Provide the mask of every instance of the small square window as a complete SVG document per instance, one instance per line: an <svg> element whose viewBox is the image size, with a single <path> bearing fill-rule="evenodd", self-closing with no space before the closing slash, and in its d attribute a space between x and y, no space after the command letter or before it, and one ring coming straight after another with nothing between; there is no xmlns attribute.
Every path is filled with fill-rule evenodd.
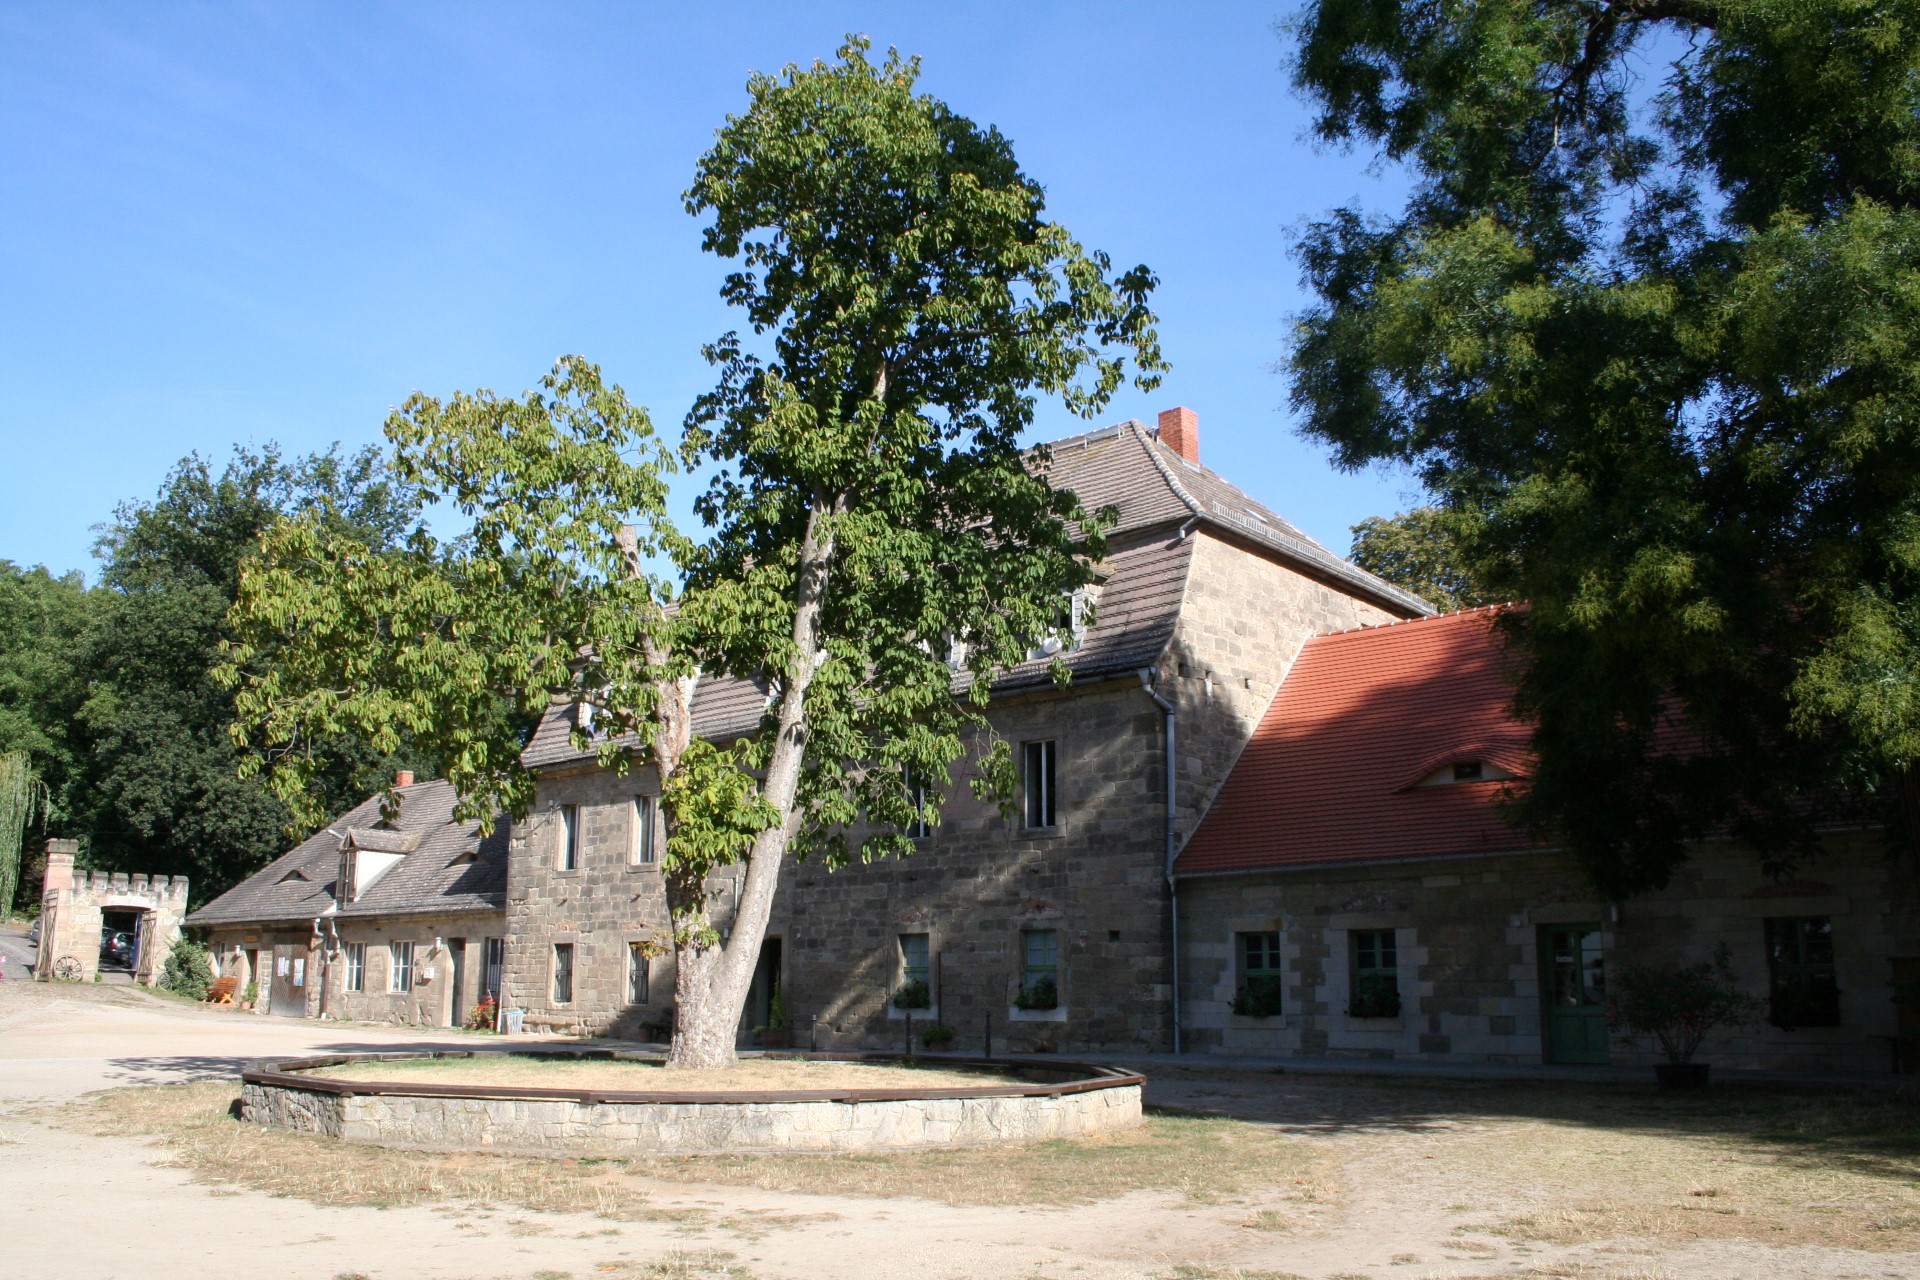
<svg viewBox="0 0 1920 1280"><path fill-rule="evenodd" d="M389 993L405 993L412 991L414 975L414 942L390 942Z"/></svg>
<svg viewBox="0 0 1920 1280"><path fill-rule="evenodd" d="M557 869L564 871L578 870L580 863L580 839L579 806L571 804L560 805L561 828L557 862Z"/></svg>
<svg viewBox="0 0 1920 1280"><path fill-rule="evenodd" d="M1056 742L1052 740L1026 742L1022 746L1023 759L1022 772L1025 826L1031 830L1056 827L1058 819L1056 792Z"/></svg>
<svg viewBox="0 0 1920 1280"><path fill-rule="evenodd" d="M1397 938L1394 930L1356 930L1352 934L1350 969L1351 979L1348 1015L1359 1018L1390 1018L1400 1016L1401 1001L1398 989Z"/></svg>
<svg viewBox="0 0 1920 1280"><path fill-rule="evenodd" d="M552 985L554 1004L569 1004L573 999L575 949L573 944L561 943L553 945L553 980Z"/></svg>
<svg viewBox="0 0 1920 1280"><path fill-rule="evenodd" d="M1238 933L1239 982L1232 1010L1241 1016L1260 1017L1278 1016L1282 1011L1282 968L1280 934L1276 931Z"/></svg>
<svg viewBox="0 0 1920 1280"><path fill-rule="evenodd" d="M656 803L654 797L642 795L634 797L631 815L633 834L630 858L631 865L650 865L656 862Z"/></svg>
<svg viewBox="0 0 1920 1280"><path fill-rule="evenodd" d="M1841 1018L1830 917L1769 918L1764 923L1769 966L1770 1022L1784 1029L1840 1026Z"/></svg>

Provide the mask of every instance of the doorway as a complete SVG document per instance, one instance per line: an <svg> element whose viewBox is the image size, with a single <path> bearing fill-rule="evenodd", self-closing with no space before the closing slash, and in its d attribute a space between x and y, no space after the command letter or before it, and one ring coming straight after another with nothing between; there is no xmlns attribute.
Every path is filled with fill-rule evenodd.
<svg viewBox="0 0 1920 1280"><path fill-rule="evenodd" d="M763 941L745 1006L739 1036L740 1042L750 1042L755 1030L772 1027L775 1001L780 992L782 947L779 937L769 937Z"/></svg>
<svg viewBox="0 0 1920 1280"><path fill-rule="evenodd" d="M447 941L451 994L449 1026L456 1027L463 1025L466 1012L465 966L466 960L464 939L456 938Z"/></svg>
<svg viewBox="0 0 1920 1280"><path fill-rule="evenodd" d="M276 944L272 950L273 954L269 1008L271 1013L287 1016L300 1017L305 1016L306 996L306 949L289 944Z"/></svg>
<svg viewBox="0 0 1920 1280"><path fill-rule="evenodd" d="M1599 924L1544 925L1539 932L1544 1002L1544 1057L1548 1063L1575 1064L1606 1064L1610 1061L1605 1001L1605 961Z"/></svg>

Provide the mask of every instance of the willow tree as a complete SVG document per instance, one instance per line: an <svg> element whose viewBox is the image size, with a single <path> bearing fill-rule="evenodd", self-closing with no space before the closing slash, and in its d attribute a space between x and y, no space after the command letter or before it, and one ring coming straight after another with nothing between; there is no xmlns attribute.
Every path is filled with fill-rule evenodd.
<svg viewBox="0 0 1920 1280"><path fill-rule="evenodd" d="M440 765L473 813L527 809L535 785L486 708L502 695L533 707L556 695L591 707L573 733L611 768L657 768L667 829L664 868L676 960L674 1065L727 1065L784 862L792 854L828 865L912 852L903 834L924 781L929 822L956 761L975 750L980 790L1003 795L1013 776L1008 749L983 730L993 675L1024 658L1033 638L1068 623L1070 592L1089 580L1100 520L1048 485L1019 443L1043 394L1091 417L1130 374L1148 388L1161 368L1144 267L1121 274L1045 217L1042 188L1019 169L1007 140L915 90L919 63L892 55L876 66L853 38L835 61L752 78L749 109L725 122L686 196L690 213L706 217L705 248L737 263L722 291L749 324L707 348L719 382L690 412L677 454L664 452L647 417L584 361L563 361L541 390L517 400L416 397L387 423L399 470L473 519L471 531L447 545L418 530L403 554L333 543L311 522L288 522L267 539L236 606L241 636L278 643L276 665L241 691L253 741L271 753L282 794L298 799L303 737L344 728L440 743ZM760 727L729 743L693 735L691 705L704 681L755 680L767 691ZM683 536L664 520L665 476L681 464L717 472L696 504L702 532ZM744 862L741 893L725 937L709 906L715 872Z"/></svg>
<svg viewBox="0 0 1920 1280"><path fill-rule="evenodd" d="M25 832L37 813L43 815L46 807L46 790L34 773L27 753L18 751L0 754L0 918L4 918L12 909L18 886Z"/></svg>
<svg viewBox="0 0 1920 1280"><path fill-rule="evenodd" d="M1731 829L1782 867L1817 850L1822 820L1867 812L1920 848L1920 363L1920 7L1911 0L1313 0L1297 24L1296 84L1316 106L1321 137L1375 148L1412 178L1405 206L1382 216L1341 209L1305 236L1300 256L1319 301L1302 322L1290 361L1305 428L1345 464L1409 463L1464 525L1471 572L1493 596L1532 602L1510 621L1526 662L1517 705L1535 723L1538 766L1520 816L1565 841L1609 897L1665 884L1693 838Z"/></svg>

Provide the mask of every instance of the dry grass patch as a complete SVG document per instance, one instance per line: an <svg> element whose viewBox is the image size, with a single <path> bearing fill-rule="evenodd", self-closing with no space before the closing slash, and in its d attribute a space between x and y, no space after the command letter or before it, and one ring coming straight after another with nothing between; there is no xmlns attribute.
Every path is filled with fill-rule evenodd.
<svg viewBox="0 0 1920 1280"><path fill-rule="evenodd" d="M444 1202L596 1214L612 1220L665 1222L735 1230L751 1237L816 1221L832 1215L743 1214L722 1218L701 1209L666 1209L651 1203L658 1182L754 1187L786 1193L924 1198L956 1205L1067 1205L1091 1203L1144 1189L1176 1193L1195 1203L1216 1203L1257 1190L1264 1200L1323 1201L1330 1192L1324 1158L1302 1142L1238 1121L1150 1115L1140 1129L1093 1138L1028 1146L868 1155L721 1156L628 1160L530 1157L480 1152L420 1152L357 1144L248 1124L232 1118L233 1084L209 1083L114 1089L41 1113L54 1123L103 1137L157 1137L199 1181L331 1204L394 1206Z"/></svg>
<svg viewBox="0 0 1920 1280"><path fill-rule="evenodd" d="M466 1056L370 1061L317 1069L306 1074L363 1081L444 1082L453 1084L648 1091L746 1091L976 1087L1021 1083L1013 1076L912 1065L782 1059L744 1059L732 1068L708 1070L669 1070L657 1061L579 1058L557 1055L488 1053Z"/></svg>

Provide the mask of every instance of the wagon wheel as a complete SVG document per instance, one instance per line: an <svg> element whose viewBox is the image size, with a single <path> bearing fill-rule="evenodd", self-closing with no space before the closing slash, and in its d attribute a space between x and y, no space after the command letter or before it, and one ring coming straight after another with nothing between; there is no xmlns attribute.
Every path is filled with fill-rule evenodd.
<svg viewBox="0 0 1920 1280"><path fill-rule="evenodd" d="M64 981L79 981L83 977L84 967L77 957L70 955L58 957L53 966L53 976Z"/></svg>

